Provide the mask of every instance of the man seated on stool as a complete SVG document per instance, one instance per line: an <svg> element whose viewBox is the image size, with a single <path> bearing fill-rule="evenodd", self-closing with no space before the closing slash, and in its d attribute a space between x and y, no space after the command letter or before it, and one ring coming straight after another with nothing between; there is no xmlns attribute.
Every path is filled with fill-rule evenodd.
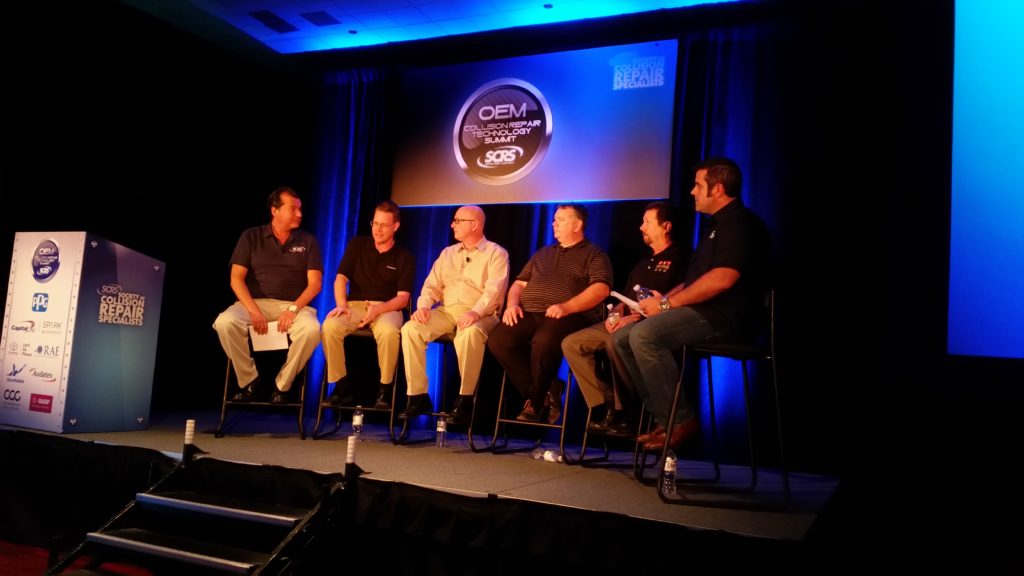
<svg viewBox="0 0 1024 576"><path fill-rule="evenodd" d="M287 333L291 340L286 359L276 377L276 386L270 400L273 404L289 403L288 393L297 374L306 363L319 343L319 325L315 309L307 306L321 289L323 270L320 252L315 236L300 229L302 217L300 197L291 188L282 187L273 191L268 199L271 220L270 224L246 229L240 237L231 258L230 285L237 298L236 302L218 316L213 325L222 346L233 366L241 390L232 397L234 402L252 402L262 384L254 361L249 352L248 329L250 325L257 334L267 334L269 322L277 320L279 332Z"/></svg>
<svg viewBox="0 0 1024 576"><path fill-rule="evenodd" d="M628 421L622 398L634 390L628 374L613 346L613 336L616 331L641 319L641 315L618 303L611 311L619 315L617 321L606 320L570 334L562 342L561 347L569 366L576 378L583 396L592 414L588 431L615 437L631 437L633 428ZM674 243L672 238L673 220L673 207L665 201L655 201L646 206L640 228L644 243L651 248L652 254L640 259L630 272L623 295L632 295L634 286L638 285L663 292L682 282L688 254L683 245ZM614 387L598 375L596 357L599 352L606 354L614 374Z"/></svg>
<svg viewBox="0 0 1024 576"><path fill-rule="evenodd" d="M344 340L346 336L359 329L369 326L376 343L380 378L379 392L374 407L380 409L389 409L400 347L400 330L404 319L401 312L409 303L415 270L415 259L412 253L395 242L394 236L400 226L400 211L398 206L390 200L384 200L376 206L371 226L371 236L355 236L348 244L338 268L334 284L336 307L328 313L323 325L323 345L327 366L327 381L336 383L327 401L333 405L352 405L356 402L348 379Z"/></svg>
<svg viewBox="0 0 1024 576"><path fill-rule="evenodd" d="M666 429L681 368L675 361L675 352L687 345L724 341L746 342L755 335L761 316L771 266L770 237L762 220L744 205L740 197L742 175L738 165L731 159L711 158L697 165L692 191L696 211L707 215L698 243L688 265L685 280L664 294L653 290L654 296L638 302L648 318L617 331L613 338L615 347L646 405L658 424L654 431L636 438L648 450L661 450L667 444L675 450L697 431L697 415L681 391L672 430Z"/></svg>
<svg viewBox="0 0 1024 576"><path fill-rule="evenodd" d="M488 338L487 347L507 372L512 382L525 400L524 407L517 420L533 423L544 422L554 424L560 412L558 391L551 389L562 361L561 342L565 336L599 321L603 312L601 304L609 294L613 278L610 260L602 249L585 238L586 210L582 204L564 204L558 206L552 223L553 231L557 244L543 247L534 254L509 288L506 306L501 323Z"/></svg>
<svg viewBox="0 0 1024 576"><path fill-rule="evenodd" d="M408 389L408 404L401 417L412 417L434 411L428 392L428 381L426 373L426 349L428 344L443 335L452 335L461 377L460 393L446 421L450 424L461 425L469 422L473 407L473 398L479 378L488 336L500 320L498 314L507 290L509 270L507 250L484 237L485 213L478 206L462 206L457 211L450 225L457 243L445 248L435 261L426 279L411 318L402 328L402 345Z"/></svg>

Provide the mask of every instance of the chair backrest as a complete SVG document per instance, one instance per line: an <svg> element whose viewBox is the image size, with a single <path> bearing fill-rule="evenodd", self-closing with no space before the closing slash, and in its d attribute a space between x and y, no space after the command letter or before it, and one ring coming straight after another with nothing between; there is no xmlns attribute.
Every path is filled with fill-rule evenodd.
<svg viewBox="0 0 1024 576"><path fill-rule="evenodd" d="M758 331L754 338L746 342L734 342L728 341L712 342L690 346L688 351L703 355L710 355L727 357L737 359L753 359L762 358L766 360L773 358L775 354L776 294L774 288L769 288L764 297L764 305Z"/></svg>

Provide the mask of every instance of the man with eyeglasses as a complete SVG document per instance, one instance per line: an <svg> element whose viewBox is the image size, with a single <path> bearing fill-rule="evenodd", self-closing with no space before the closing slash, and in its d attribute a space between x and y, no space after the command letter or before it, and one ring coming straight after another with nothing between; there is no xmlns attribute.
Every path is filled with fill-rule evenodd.
<svg viewBox="0 0 1024 576"><path fill-rule="evenodd" d="M433 404L429 396L426 369L426 348L429 343L444 335L452 335L461 377L460 392L447 419L447 424L462 425L469 423L473 407L473 398L480 375L488 336L499 322L499 313L507 290L509 270L508 255L504 248L486 238L484 232L486 219L483 210L477 206L461 206L450 223L456 243L446 247L435 261L426 279L411 318L402 328L402 346L409 398L403 418L432 412Z"/></svg>
<svg viewBox="0 0 1024 576"><path fill-rule="evenodd" d="M397 244L394 237L400 226L400 211L398 206L390 200L384 200L376 206L371 226L371 236L355 236L348 244L338 268L334 284L336 307L329 312L323 324L323 348L327 363L327 380L336 384L326 400L333 405L351 406L355 404L355 395L348 380L344 342L345 337L358 329L369 327L376 341L380 379L379 391L374 407L385 410L390 408L395 375L400 347L400 332L404 319L401 311L409 304L415 271L415 257L410 251Z"/></svg>

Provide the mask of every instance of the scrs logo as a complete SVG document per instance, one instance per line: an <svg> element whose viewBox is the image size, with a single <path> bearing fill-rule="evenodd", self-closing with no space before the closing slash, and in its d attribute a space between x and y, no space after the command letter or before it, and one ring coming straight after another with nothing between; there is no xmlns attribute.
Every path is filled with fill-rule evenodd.
<svg viewBox="0 0 1024 576"><path fill-rule="evenodd" d="M490 82L480 87L466 100L459 113L453 131L453 149L459 165L474 181L489 185L502 185L514 182L526 176L538 166L547 151L552 133L552 115L547 101L536 87L520 79L505 78Z"/></svg>
<svg viewBox="0 0 1024 576"><path fill-rule="evenodd" d="M56 243L52 240L45 240L37 246L34 252L32 260L33 276L35 280L41 283L45 283L51 280L57 273L60 263L60 258L59 249Z"/></svg>

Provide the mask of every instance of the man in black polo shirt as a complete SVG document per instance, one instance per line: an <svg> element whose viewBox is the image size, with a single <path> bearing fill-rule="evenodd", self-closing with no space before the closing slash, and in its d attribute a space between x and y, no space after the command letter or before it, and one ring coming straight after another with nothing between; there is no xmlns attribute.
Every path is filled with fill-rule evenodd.
<svg viewBox="0 0 1024 576"><path fill-rule="evenodd" d="M615 333L615 346L647 407L660 425L650 434L639 438L648 450L662 449L666 442L675 449L697 430L697 418L690 404L681 396L673 429L665 431L680 369L673 355L685 345L720 340L745 342L752 339L756 333L769 280L770 266L770 239L763 221L743 204L739 197L742 181L740 168L731 159L711 158L697 165L694 186L691 191L697 211L710 216L688 266L685 281L663 295L658 292L638 303L648 318Z"/></svg>
<svg viewBox="0 0 1024 576"><path fill-rule="evenodd" d="M328 313L323 325L323 347L327 362L328 382L336 383L328 399L333 405L349 405L355 402L348 382L344 338L359 328L370 327L377 345L377 353L380 372L380 386L375 408L384 409L390 408L394 379L401 342L401 329L404 319L401 311L408 305L414 280L415 260L412 253L396 243L394 237L400 225L400 209L394 202L385 199L376 206L371 226L371 237L357 236L348 243L338 269L334 284L336 307Z"/></svg>
<svg viewBox="0 0 1024 576"><path fill-rule="evenodd" d="M267 201L272 218L270 224L247 229L240 237L231 258L230 285L238 300L218 316L213 325L223 348L233 365L241 390L233 397L233 401L244 402L252 401L262 383L248 347L248 329L250 324L257 334L267 334L269 322L277 321L277 331L288 334L291 341L285 362L276 377L276 387L270 399L272 403L288 403L287 394L296 375L309 359L319 342L319 325L315 309L308 305L321 289L323 270L318 242L313 235L299 229L302 219L301 200L292 188L282 187L273 191Z"/></svg>
<svg viewBox="0 0 1024 576"><path fill-rule="evenodd" d="M612 310L615 315L610 315L603 321L573 333L563 339L561 347L587 405L591 409L590 432L620 437L632 436L632 428L627 420L623 399L635 395L635 389L626 370L614 349L613 337L616 332L643 318L619 302ZM689 246L673 241L674 210L667 201L655 201L645 207L640 228L644 243L650 247L651 253L638 261L631 270L622 294L633 295L633 287L637 285L653 290L667 291L683 281L688 259ZM597 359L601 354L608 359L608 372L599 371Z"/></svg>
<svg viewBox="0 0 1024 576"><path fill-rule="evenodd" d="M562 359L561 342L565 336L601 320L602 303L609 294L613 278L610 260L603 250L585 239L586 210L581 204L563 204L558 207L552 224L556 245L543 247L534 254L508 290L507 302L502 321L491 334L486 347L502 365L526 402L518 419L527 422L556 421L558 414L557 398L548 396L552 381L556 378Z"/></svg>

